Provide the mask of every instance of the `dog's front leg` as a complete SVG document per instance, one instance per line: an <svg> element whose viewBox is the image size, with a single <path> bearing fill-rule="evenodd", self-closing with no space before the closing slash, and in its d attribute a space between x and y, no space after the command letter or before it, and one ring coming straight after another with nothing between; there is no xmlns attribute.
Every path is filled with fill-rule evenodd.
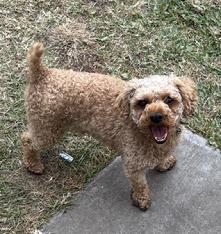
<svg viewBox="0 0 221 234"><path fill-rule="evenodd" d="M171 155L167 157L163 160L162 161L159 165L155 167L156 170L162 172L172 169L175 165L176 163L176 158L173 156Z"/></svg>
<svg viewBox="0 0 221 234"><path fill-rule="evenodd" d="M131 174L130 173L129 180L132 186L131 197L134 206L137 206L140 210L145 211L149 208L151 201L150 197L150 193L147 181L146 179L145 170L143 170L135 172Z"/></svg>

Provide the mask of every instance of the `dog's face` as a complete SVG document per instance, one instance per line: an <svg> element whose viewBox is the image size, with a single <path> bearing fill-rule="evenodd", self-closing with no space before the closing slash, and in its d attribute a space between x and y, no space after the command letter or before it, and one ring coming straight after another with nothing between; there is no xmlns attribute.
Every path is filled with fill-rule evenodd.
<svg viewBox="0 0 221 234"><path fill-rule="evenodd" d="M182 115L186 116L191 115L195 108L196 103L197 99L196 91L194 82L187 78L180 79L180 78L169 76L151 76L144 79L135 80L129 81L129 88L125 97L127 100L129 114L139 129L143 132L149 131L150 134L156 142L156 143L160 144L164 143L167 139L169 131L176 126L179 122Z"/></svg>

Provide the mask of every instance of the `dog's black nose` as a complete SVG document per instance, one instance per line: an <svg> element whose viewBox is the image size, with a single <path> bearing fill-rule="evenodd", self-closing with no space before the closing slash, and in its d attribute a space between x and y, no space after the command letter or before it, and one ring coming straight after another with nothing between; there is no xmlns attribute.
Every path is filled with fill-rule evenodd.
<svg viewBox="0 0 221 234"><path fill-rule="evenodd" d="M154 113L150 115L150 117L151 121L155 123L159 123L163 120L164 116L162 114L158 113Z"/></svg>

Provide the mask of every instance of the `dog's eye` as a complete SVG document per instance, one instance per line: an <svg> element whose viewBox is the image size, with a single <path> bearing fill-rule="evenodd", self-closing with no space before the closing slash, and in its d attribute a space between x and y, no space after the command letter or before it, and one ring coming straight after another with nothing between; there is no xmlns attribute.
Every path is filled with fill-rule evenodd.
<svg viewBox="0 0 221 234"><path fill-rule="evenodd" d="M138 101L137 105L141 107L145 107L148 103L148 101L146 100L142 100Z"/></svg>
<svg viewBox="0 0 221 234"><path fill-rule="evenodd" d="M169 96L168 96L164 99L164 103L169 104L173 102L175 100Z"/></svg>

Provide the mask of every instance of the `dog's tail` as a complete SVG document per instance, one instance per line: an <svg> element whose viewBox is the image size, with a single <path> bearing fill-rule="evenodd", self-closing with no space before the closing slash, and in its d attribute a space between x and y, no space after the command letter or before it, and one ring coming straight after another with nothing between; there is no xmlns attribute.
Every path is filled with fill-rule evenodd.
<svg viewBox="0 0 221 234"><path fill-rule="evenodd" d="M43 53L44 53L44 48L42 43L36 42L29 50L27 56L29 72L28 76L29 82L36 82L42 78L44 76L45 70L41 62Z"/></svg>

